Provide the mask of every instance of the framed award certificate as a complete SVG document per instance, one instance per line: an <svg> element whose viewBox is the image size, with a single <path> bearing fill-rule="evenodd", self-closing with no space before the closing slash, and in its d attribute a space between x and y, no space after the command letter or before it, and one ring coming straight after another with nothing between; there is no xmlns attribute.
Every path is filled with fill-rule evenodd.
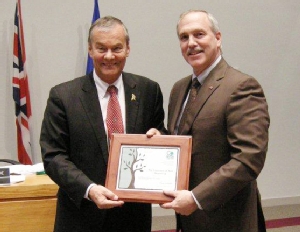
<svg viewBox="0 0 300 232"><path fill-rule="evenodd" d="M117 195L121 201L136 202L161 203L173 201L171 197L164 195L163 190L187 190L188 188L191 154L192 136L162 135L155 135L149 139L145 134L113 134L111 140L107 174L105 187L109 189Z"/></svg>

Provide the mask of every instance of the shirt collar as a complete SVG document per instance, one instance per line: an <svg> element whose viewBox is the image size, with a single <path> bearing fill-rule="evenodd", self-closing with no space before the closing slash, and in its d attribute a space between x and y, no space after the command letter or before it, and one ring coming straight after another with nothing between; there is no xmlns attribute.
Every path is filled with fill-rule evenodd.
<svg viewBox="0 0 300 232"><path fill-rule="evenodd" d="M107 94L107 89L110 85L111 84L105 83L107 82L102 81L100 77L98 77L94 68L93 75L93 76L97 89L100 90L98 94L99 94L101 98L104 98L108 93ZM111 85L115 85L118 90L120 90L120 89L123 84L122 73L121 74L117 80L113 83Z"/></svg>
<svg viewBox="0 0 300 232"><path fill-rule="evenodd" d="M199 75L197 76L198 80L199 81L202 86L205 80L209 74L216 66L220 61L222 57L221 54L213 63L212 65L211 65ZM193 80L196 76L197 75L193 74L192 79Z"/></svg>

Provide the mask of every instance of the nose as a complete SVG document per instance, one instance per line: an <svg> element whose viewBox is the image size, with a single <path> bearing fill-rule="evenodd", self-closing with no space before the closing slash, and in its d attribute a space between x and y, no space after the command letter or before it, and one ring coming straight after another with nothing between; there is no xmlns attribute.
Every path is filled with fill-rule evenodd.
<svg viewBox="0 0 300 232"><path fill-rule="evenodd" d="M188 46L190 47L194 47L198 45L197 44L193 36L189 36L188 42Z"/></svg>
<svg viewBox="0 0 300 232"><path fill-rule="evenodd" d="M110 59L114 59L114 55L112 51L113 50L108 49L110 50L106 50L108 51L106 52L104 58L110 60Z"/></svg>

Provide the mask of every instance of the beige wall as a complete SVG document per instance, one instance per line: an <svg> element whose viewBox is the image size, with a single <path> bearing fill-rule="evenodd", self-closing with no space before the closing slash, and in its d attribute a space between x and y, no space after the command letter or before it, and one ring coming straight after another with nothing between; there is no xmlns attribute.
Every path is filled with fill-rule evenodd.
<svg viewBox="0 0 300 232"><path fill-rule="evenodd" d="M271 117L270 140L269 152L264 169L259 178L259 186L263 199L269 200L286 198L299 200L300 194L300 183L296 177L300 175L299 167L300 161L300 141L299 137L300 119L300 93L299 89L300 81L299 56L300 20L300 2L296 0L277 1L273 0L258 1L248 0L241 1L237 0L211 1L189 0L153 0L149 1L133 0L115 0L103 1L99 0L99 5L102 16L110 14L122 19L128 27L131 38L131 52L125 70L150 77L160 83L164 94L164 105L167 110L168 98L172 83L182 77L191 73L191 69L185 62L181 56L176 36L175 27L180 13L191 8L198 8L205 9L214 14L219 21L223 37L223 50L225 59L233 66L256 77L263 86L269 104ZM38 141L41 123L49 90L53 85L72 79L85 73L87 50L86 41L93 10L93 0L22 0L22 8L27 58L27 66L30 83L33 116L32 121L33 148L36 162L41 161ZM16 159L16 130L14 118L14 107L12 99L11 81L12 71L12 53L13 19L15 8L15 0L0 0L0 141L0 157Z"/></svg>

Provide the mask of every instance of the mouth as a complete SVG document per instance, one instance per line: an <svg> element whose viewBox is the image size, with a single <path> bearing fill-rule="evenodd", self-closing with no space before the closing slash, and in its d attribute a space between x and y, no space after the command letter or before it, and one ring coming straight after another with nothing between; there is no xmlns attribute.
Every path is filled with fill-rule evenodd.
<svg viewBox="0 0 300 232"><path fill-rule="evenodd" d="M102 63L102 66L106 68L111 68L116 66L116 63Z"/></svg>
<svg viewBox="0 0 300 232"><path fill-rule="evenodd" d="M194 47L196 48L188 49L187 54L188 56L192 55L196 55L204 52L204 50L203 49L199 47Z"/></svg>

